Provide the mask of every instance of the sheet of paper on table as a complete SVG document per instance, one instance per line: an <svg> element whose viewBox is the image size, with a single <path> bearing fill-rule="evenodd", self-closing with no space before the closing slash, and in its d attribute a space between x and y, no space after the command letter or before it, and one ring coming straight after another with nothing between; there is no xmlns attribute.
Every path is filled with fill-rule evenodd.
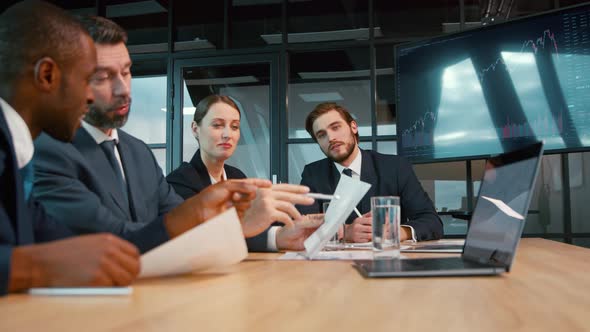
<svg viewBox="0 0 590 332"><path fill-rule="evenodd" d="M373 259L373 255L372 251L361 251L357 250L353 251L345 250L340 251L322 251L316 254L313 258L313 260L362 260ZM305 252L287 252L278 258L278 260L309 260Z"/></svg>
<svg viewBox="0 0 590 332"><path fill-rule="evenodd" d="M180 274L214 269L237 263L246 258L248 253L240 222L235 208L231 208L217 216L173 239L149 251L141 256L141 271L139 277L153 277Z"/></svg>
<svg viewBox="0 0 590 332"><path fill-rule="evenodd" d="M334 193L334 196L338 196L339 198L331 201L324 218L324 223L312 234L304 241L305 252L307 257L313 259L324 247L329 240L331 236L335 234L339 226L345 222L356 206L364 196L371 186L370 184L357 180L345 175L341 175L340 180Z"/></svg>

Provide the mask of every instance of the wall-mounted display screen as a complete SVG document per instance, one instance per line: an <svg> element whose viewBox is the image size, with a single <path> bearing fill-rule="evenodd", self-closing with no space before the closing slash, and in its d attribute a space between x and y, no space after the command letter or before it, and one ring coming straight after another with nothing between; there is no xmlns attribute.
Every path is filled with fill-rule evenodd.
<svg viewBox="0 0 590 332"><path fill-rule="evenodd" d="M481 158L511 150L525 143L543 140L547 152L581 151L590 147L590 5L583 5L445 36L396 46L396 92L398 153L418 162L452 159L468 159Z"/></svg>

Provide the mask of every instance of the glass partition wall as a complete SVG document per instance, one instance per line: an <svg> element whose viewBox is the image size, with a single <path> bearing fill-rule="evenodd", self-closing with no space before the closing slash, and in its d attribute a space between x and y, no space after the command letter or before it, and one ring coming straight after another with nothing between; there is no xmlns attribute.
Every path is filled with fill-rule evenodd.
<svg viewBox="0 0 590 332"><path fill-rule="evenodd" d="M325 157L304 128L305 117L317 103L328 101L340 102L353 113L360 126L361 148L372 149L389 154L397 154L397 120L394 55L395 46L404 42L478 27L491 17L501 21L581 3L575 0L495 2L485 0L403 1L375 0L232 0L211 2L205 11L200 2L180 0L98 0L70 1L52 1L76 14L99 14L112 19L129 31L129 47L133 62L133 110L125 130L148 143L166 174L191 157L199 146L189 131L195 104L210 93L228 94L236 99L242 112L242 134L235 154L227 163L240 168L248 175L298 184L303 165ZM590 205L583 203L590 186L586 179L589 173L588 152L580 152L545 156L525 229L525 236L538 236L583 245L590 244ZM443 216L446 234L461 237L466 231L466 222L453 217L453 211L472 211L483 168L483 160L454 160L430 164L416 164L415 169L424 187ZM499 7L508 3L514 3L509 12ZM1 10L15 1L8 1L0 5Z"/></svg>

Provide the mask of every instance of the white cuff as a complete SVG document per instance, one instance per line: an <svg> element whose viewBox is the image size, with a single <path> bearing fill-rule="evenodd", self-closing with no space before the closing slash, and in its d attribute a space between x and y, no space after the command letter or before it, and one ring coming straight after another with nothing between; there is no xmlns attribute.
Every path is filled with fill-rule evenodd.
<svg viewBox="0 0 590 332"><path fill-rule="evenodd" d="M414 242L417 242L415 231L413 227L409 225L401 225L401 227L405 227L410 228L411 232L411 238L412 236L411 240Z"/></svg>
<svg viewBox="0 0 590 332"><path fill-rule="evenodd" d="M267 250L276 252L278 251L278 247L276 243L276 234L278 230L281 226L274 226L270 227L268 232L267 235Z"/></svg>

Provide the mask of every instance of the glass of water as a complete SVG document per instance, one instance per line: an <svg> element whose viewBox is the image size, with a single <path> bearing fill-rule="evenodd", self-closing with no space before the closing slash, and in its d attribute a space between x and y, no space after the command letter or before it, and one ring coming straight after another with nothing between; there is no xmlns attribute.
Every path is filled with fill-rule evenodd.
<svg viewBox="0 0 590 332"><path fill-rule="evenodd" d="M325 247L326 250L339 250L343 248L341 241L340 243L340 238L343 237L342 231L343 227L344 226L340 225L337 232L332 236L328 242ZM330 202L323 202L322 205L322 210L324 217L329 207Z"/></svg>
<svg viewBox="0 0 590 332"><path fill-rule="evenodd" d="M372 224L372 237L373 255L374 259L392 259L400 257L400 201L398 196L377 196L371 198Z"/></svg>

